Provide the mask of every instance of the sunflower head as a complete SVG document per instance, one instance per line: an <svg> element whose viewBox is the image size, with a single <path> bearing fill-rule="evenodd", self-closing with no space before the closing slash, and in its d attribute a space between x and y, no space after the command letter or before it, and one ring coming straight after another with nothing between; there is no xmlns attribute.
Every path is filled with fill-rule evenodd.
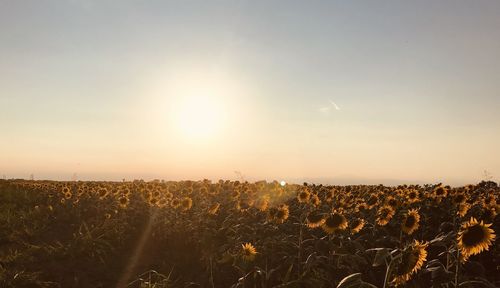
<svg viewBox="0 0 500 288"><path fill-rule="evenodd" d="M118 203L121 208L126 208L128 205L130 201L127 195L121 195L118 199Z"/></svg>
<svg viewBox="0 0 500 288"><path fill-rule="evenodd" d="M488 250L494 240L496 236L493 229L489 228L492 224L484 224L483 221L479 221L472 217L470 220L462 224L457 236L458 246L462 255L463 255L466 260L470 256L478 254L485 250Z"/></svg>
<svg viewBox="0 0 500 288"><path fill-rule="evenodd" d="M417 230L419 226L420 216L417 209L410 209L404 218L402 224L402 229L406 234L410 235L415 231Z"/></svg>
<svg viewBox="0 0 500 288"><path fill-rule="evenodd" d="M275 222L279 224L283 223L288 219L289 215L289 209L288 205L284 204L283 204L279 207L278 207L274 218Z"/></svg>
<svg viewBox="0 0 500 288"><path fill-rule="evenodd" d="M191 209L193 202L191 198L189 197L184 197L181 201L181 206L183 211L186 211Z"/></svg>
<svg viewBox="0 0 500 288"><path fill-rule="evenodd" d="M306 218L306 223L307 227L312 228L316 228L321 226L325 221L325 220L322 214L317 211L313 211L308 214Z"/></svg>
<svg viewBox="0 0 500 288"><path fill-rule="evenodd" d="M174 198L171 202L171 204L172 208L176 208L175 209L179 207L181 205L181 201L177 198Z"/></svg>
<svg viewBox="0 0 500 288"><path fill-rule="evenodd" d="M407 281L411 279L412 275L416 273L423 265L427 257L427 253L426 248L428 244L420 242L416 240L412 244L406 247L402 252L402 256L397 262L393 274L394 277L392 281L394 284L399 285L406 283Z"/></svg>
<svg viewBox="0 0 500 288"><path fill-rule="evenodd" d="M308 189L305 188L299 192L297 196L297 200L301 203L305 203L309 202L309 200L311 196L311 194Z"/></svg>
<svg viewBox="0 0 500 288"><path fill-rule="evenodd" d="M352 235L359 233L363 228L365 224L365 220L361 218L357 218L350 222L350 226L351 234L354 234Z"/></svg>
<svg viewBox="0 0 500 288"><path fill-rule="evenodd" d="M242 259L245 261L249 262L254 260L257 253L257 251L255 247L250 243L244 243L246 244L242 244L241 255Z"/></svg>
<svg viewBox="0 0 500 288"><path fill-rule="evenodd" d="M269 197L267 196L265 196L260 198L255 202L254 206L260 211L263 212L267 210L269 206Z"/></svg>
<svg viewBox="0 0 500 288"><path fill-rule="evenodd" d="M455 205L459 205L465 203L467 199L464 193L458 193L453 196L453 202Z"/></svg>
<svg viewBox="0 0 500 288"><path fill-rule="evenodd" d="M442 198L447 196L447 190L446 188L442 186L439 186L435 188L433 192L435 198Z"/></svg>
<svg viewBox="0 0 500 288"><path fill-rule="evenodd" d="M325 221L321 227L326 233L331 234L337 231L346 229L348 227L348 223L346 218L345 217L345 216L338 212L333 212L329 217L325 219Z"/></svg>
<svg viewBox="0 0 500 288"><path fill-rule="evenodd" d="M316 207L320 205L321 201L318 196L317 194L312 194L310 200L310 202L313 206L317 206Z"/></svg>
<svg viewBox="0 0 500 288"><path fill-rule="evenodd" d="M392 207L386 205L382 207L378 210L377 215L376 221L378 225L383 226L384 226L391 220L395 213L395 212L392 208Z"/></svg>
<svg viewBox="0 0 500 288"><path fill-rule="evenodd" d="M459 217L464 217L467 213L471 206L470 204L466 203L459 203L457 209L457 215L461 216Z"/></svg>

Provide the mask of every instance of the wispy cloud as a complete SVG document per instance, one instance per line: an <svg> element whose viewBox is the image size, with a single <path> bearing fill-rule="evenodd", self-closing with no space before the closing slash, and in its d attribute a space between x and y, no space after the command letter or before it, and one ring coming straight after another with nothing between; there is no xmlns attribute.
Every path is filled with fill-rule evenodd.
<svg viewBox="0 0 500 288"><path fill-rule="evenodd" d="M340 111L341 109L334 101L330 100L329 101L330 105L319 108L319 111L323 113L327 113L333 110Z"/></svg>

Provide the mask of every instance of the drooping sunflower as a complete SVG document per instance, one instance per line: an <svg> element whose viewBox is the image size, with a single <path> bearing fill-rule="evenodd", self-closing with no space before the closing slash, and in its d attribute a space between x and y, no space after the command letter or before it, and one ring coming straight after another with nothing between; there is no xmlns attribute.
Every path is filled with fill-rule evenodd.
<svg viewBox="0 0 500 288"><path fill-rule="evenodd" d="M365 220L361 218L357 218L350 222L350 230L352 235L359 233L363 228L365 224Z"/></svg>
<svg viewBox="0 0 500 288"><path fill-rule="evenodd" d="M377 215L376 221L378 225L383 226L384 226L391 220L395 213L395 211L389 206L383 206L378 210Z"/></svg>
<svg viewBox="0 0 500 288"><path fill-rule="evenodd" d="M426 248L428 244L420 242L416 240L412 244L406 247L402 252L402 257L397 260L393 274L394 277L392 281L394 284L399 285L406 283L407 281L411 279L412 275L416 273L423 265L427 257L427 253Z"/></svg>
<svg viewBox="0 0 500 288"><path fill-rule="evenodd" d="M246 261L250 262L254 260L257 253L257 251L255 247L250 243L244 243L246 244L242 244L241 256L244 261Z"/></svg>
<svg viewBox="0 0 500 288"><path fill-rule="evenodd" d="M317 211L313 211L308 214L306 218L306 223L307 227L312 228L316 228L322 226L325 221L325 219L322 214Z"/></svg>
<svg viewBox="0 0 500 288"><path fill-rule="evenodd" d="M344 230L348 227L348 223L346 218L345 217L345 216L338 212L333 212L329 217L325 219L325 221L321 227L326 233L331 234L335 232L335 231Z"/></svg>
<svg viewBox="0 0 500 288"><path fill-rule="evenodd" d="M462 255L466 259L471 256L481 253L482 251L489 250L489 246L491 246L496 236L493 229L489 228L492 224L484 224L483 220L480 222L473 217L468 221L463 223L457 236L458 246Z"/></svg>
<svg viewBox="0 0 500 288"><path fill-rule="evenodd" d="M402 231L407 234L410 235L415 231L417 230L419 226L420 216L417 209L412 209L407 212L407 213L402 222Z"/></svg>

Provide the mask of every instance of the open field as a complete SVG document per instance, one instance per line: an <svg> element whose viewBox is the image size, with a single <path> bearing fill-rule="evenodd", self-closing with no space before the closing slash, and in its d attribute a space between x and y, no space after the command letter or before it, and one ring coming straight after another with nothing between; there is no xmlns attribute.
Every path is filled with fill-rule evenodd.
<svg viewBox="0 0 500 288"><path fill-rule="evenodd" d="M273 182L241 183L237 181L131 182L69 182L0 180L0 287L356 287L498 287L500 283L500 249L494 238L500 229L499 212L499 187L493 181L455 188L439 185L386 187L382 186L348 186L296 185ZM342 285L340 280L351 275Z"/></svg>

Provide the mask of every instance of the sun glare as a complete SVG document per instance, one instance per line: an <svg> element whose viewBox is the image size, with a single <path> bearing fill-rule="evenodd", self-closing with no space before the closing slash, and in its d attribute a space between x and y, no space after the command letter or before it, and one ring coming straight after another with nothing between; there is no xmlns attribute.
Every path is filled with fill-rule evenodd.
<svg viewBox="0 0 500 288"><path fill-rule="evenodd" d="M175 115L175 124L182 134L191 138L205 138L213 136L219 132L223 123L222 118L223 113L216 97L198 96L190 96L180 99L177 109L177 115Z"/></svg>

